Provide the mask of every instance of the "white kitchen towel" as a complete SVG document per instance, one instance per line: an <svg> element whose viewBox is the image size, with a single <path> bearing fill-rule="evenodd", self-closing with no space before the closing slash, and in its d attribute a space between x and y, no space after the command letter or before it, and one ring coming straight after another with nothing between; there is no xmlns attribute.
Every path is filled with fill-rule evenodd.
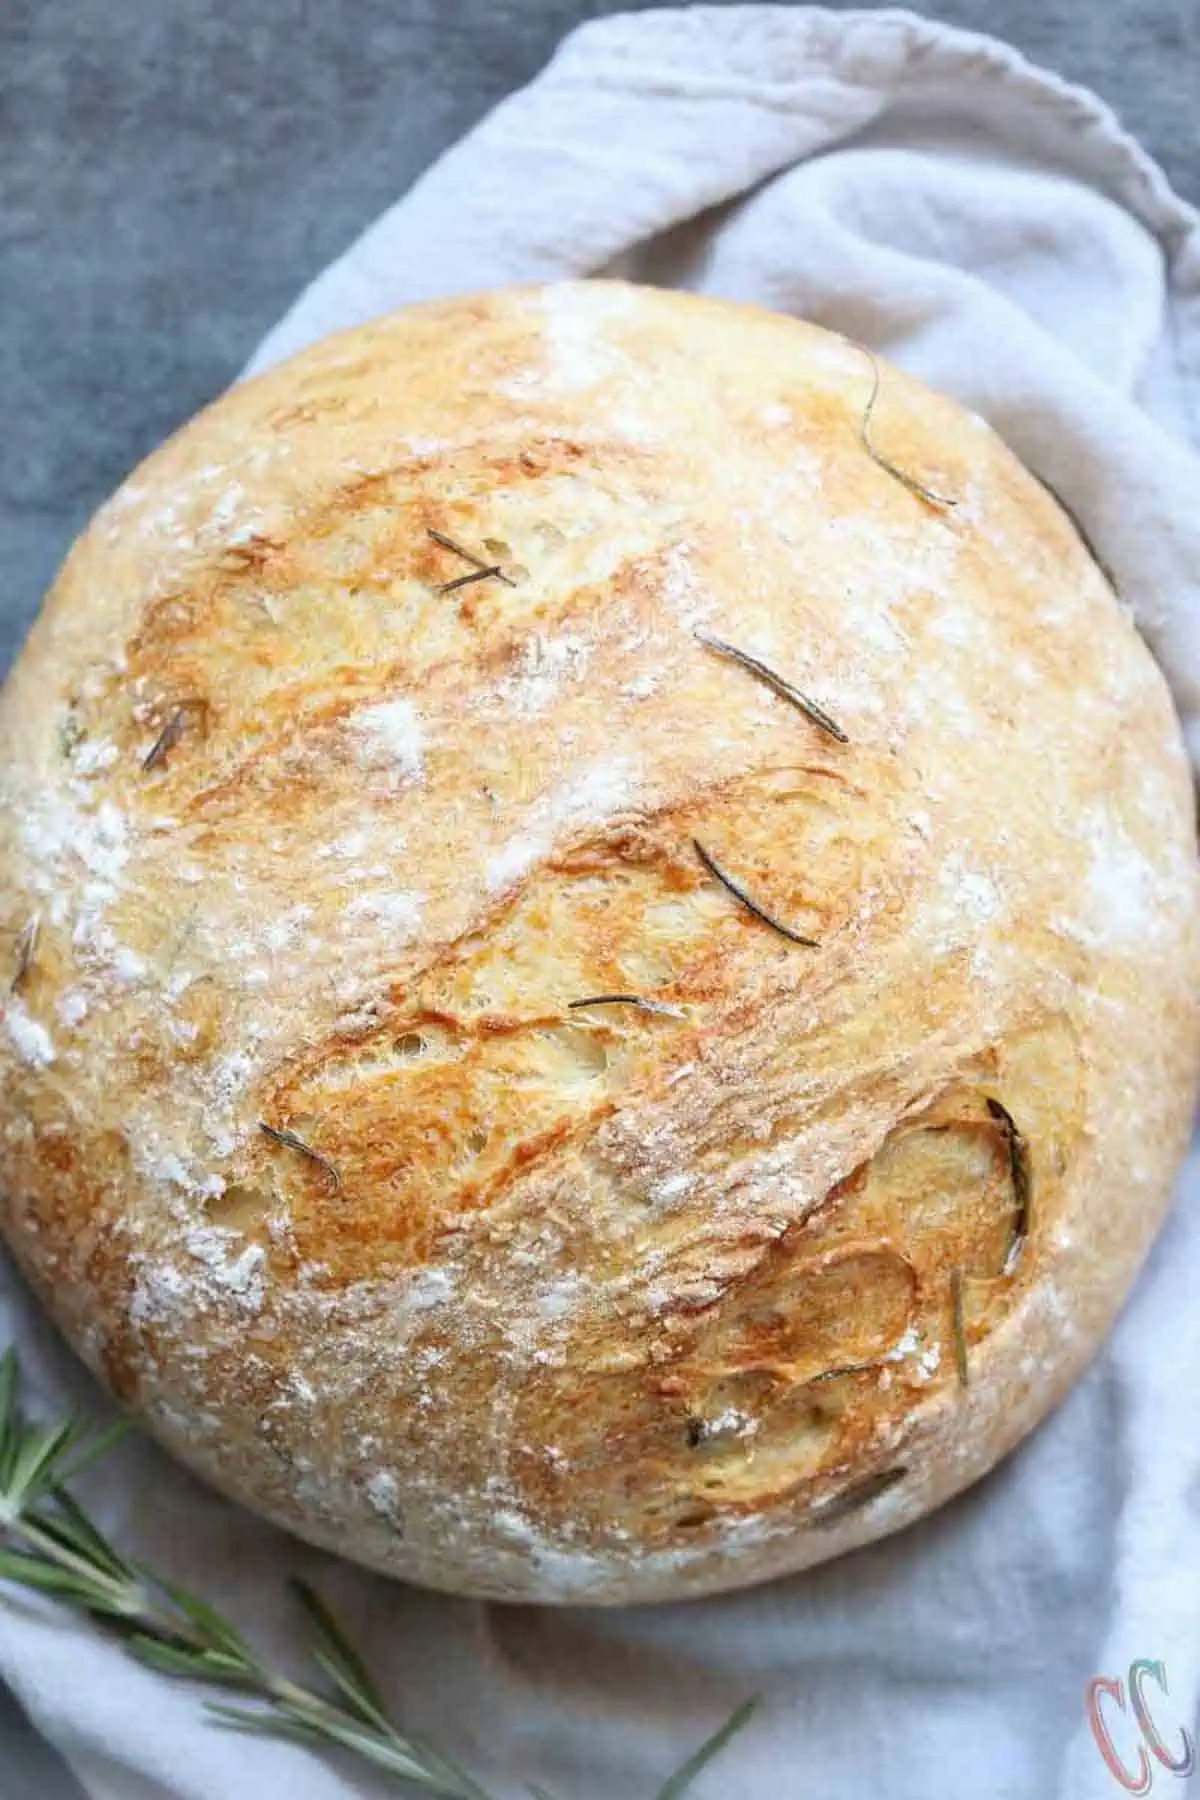
<svg viewBox="0 0 1200 1800"><path fill-rule="evenodd" d="M311 287L254 358L261 367L320 334L414 299L507 282L606 272L766 303L853 334L980 411L1081 518L1168 673L1195 752L1200 750L1200 255L1197 219L1102 104L994 43L900 13L749 7L618 16L575 32L542 76L485 120ZM808 1575L716 1601L634 1611L536 1610L449 1600L385 1582L294 1543L201 1489L146 1442L131 1442L94 1473L87 1494L120 1543L224 1605L270 1653L297 1660L302 1638L284 1588L288 1573L305 1573L340 1605L404 1720L472 1765L499 1800L540 1783L563 1800L648 1800L671 1767L745 1695L761 1695L762 1712L694 1790L710 1800L1102 1800L1125 1790L1103 1759L1084 1707L1089 1676L1127 1681L1135 1658L1164 1663L1169 1695L1146 1683L1166 1753L1175 1756L1200 1694L1200 1158L1186 1171L1174 1212L1113 1340L1058 1414L976 1491L899 1537ZM104 1800L322 1800L387 1792L369 1773L213 1727L194 1689L151 1675L63 1611L5 1596L0 1605L0 1669L91 1794ZM0 1332L16 1337L41 1405L75 1394L103 1416L100 1399L4 1264L0 1269ZM1104 1700L1116 1759L1136 1776L1140 1742L1126 1693ZM1149 1761L1164 1792L1183 1792L1163 1764Z"/></svg>

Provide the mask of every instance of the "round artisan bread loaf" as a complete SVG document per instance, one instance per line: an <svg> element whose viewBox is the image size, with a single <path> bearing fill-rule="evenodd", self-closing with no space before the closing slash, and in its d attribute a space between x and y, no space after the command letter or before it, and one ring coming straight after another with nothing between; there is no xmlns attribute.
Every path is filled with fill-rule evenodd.
<svg viewBox="0 0 1200 1800"><path fill-rule="evenodd" d="M589 282L426 304L331 340L224 397L143 465L76 545L12 676L0 707L0 921L12 950L0 1032L3 1231L70 1341L160 1440L212 1483L304 1537L396 1575L473 1594L606 1603L697 1595L803 1567L910 1522L982 1474L1054 1404L1107 1330L1162 1216L1189 1122L1197 1071L1197 886L1190 779L1165 684L1069 518L983 422L840 337L748 307Z"/></svg>

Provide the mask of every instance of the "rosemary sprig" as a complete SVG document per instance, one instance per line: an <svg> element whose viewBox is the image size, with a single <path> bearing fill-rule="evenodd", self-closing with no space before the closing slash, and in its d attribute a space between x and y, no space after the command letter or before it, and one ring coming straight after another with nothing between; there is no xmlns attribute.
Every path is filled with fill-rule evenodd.
<svg viewBox="0 0 1200 1800"><path fill-rule="evenodd" d="M964 1315L964 1277L961 1269L955 1267L950 1275L951 1308L956 1370L959 1383L965 1390L969 1385L969 1370L968 1351Z"/></svg>
<svg viewBox="0 0 1200 1800"><path fill-rule="evenodd" d="M780 920L757 902L737 880L717 862L698 839L693 838L693 845L702 864L717 881L753 915L787 940L802 946L816 949L820 947L818 941L803 935Z"/></svg>
<svg viewBox="0 0 1200 1800"><path fill-rule="evenodd" d="M863 345L864 353L870 360L873 374L872 390L862 417L860 435L863 448L871 459L909 491L933 507L952 509L958 504L955 499L938 494L896 465L877 449L871 440L870 429L880 390L881 373L877 358Z"/></svg>
<svg viewBox="0 0 1200 1800"><path fill-rule="evenodd" d="M276 1127L260 1119L259 1124L260 1131L274 1141L301 1154L323 1169L329 1179L333 1193L339 1192L341 1187L341 1176L338 1167L327 1157L313 1147L291 1129Z"/></svg>
<svg viewBox="0 0 1200 1800"><path fill-rule="evenodd" d="M73 1606L111 1631L132 1657L160 1673L228 1688L244 1696L246 1704L204 1703L213 1716L231 1728L292 1741L312 1750L346 1750L380 1770L401 1788L446 1800L490 1800L483 1787L451 1758L401 1731L388 1717L383 1695L328 1604L305 1582L292 1584L308 1622L310 1654L328 1683L328 1691L292 1680L266 1663L232 1623L200 1597L155 1575L119 1553L69 1493L67 1484L130 1429L128 1420L94 1435L73 1414L53 1425L28 1422L19 1406L17 1357L11 1347L0 1359L0 1580L26 1587ZM655 1800L679 1800L697 1776L747 1722L756 1703L748 1702L705 1742L659 1792Z"/></svg>
<svg viewBox="0 0 1200 1800"><path fill-rule="evenodd" d="M644 1012L683 1020L687 1015L682 1008L634 994L612 993L584 997L567 1002L569 1010L616 1005L633 1007Z"/></svg>
<svg viewBox="0 0 1200 1800"><path fill-rule="evenodd" d="M1020 1259L1030 1232L1032 1205L1032 1164L1028 1145L1007 1108L998 1100L988 1096L987 1105L990 1115L1000 1126L1005 1144L1015 1208L1011 1237L1002 1272L1007 1276L1014 1271Z"/></svg>
<svg viewBox="0 0 1200 1800"><path fill-rule="evenodd" d="M822 731L844 745L850 741L848 735L823 708L758 658L723 640L697 630L694 635L705 647L745 668L800 711Z"/></svg>
<svg viewBox="0 0 1200 1800"><path fill-rule="evenodd" d="M19 933L14 946L14 969L10 984L10 992L17 993L27 978L35 956L41 927L40 914L31 916Z"/></svg>
<svg viewBox="0 0 1200 1800"><path fill-rule="evenodd" d="M456 554L471 564L475 572L442 585L438 591L446 593L475 581L494 578L513 588L518 584L507 574L499 564L489 563L438 530L427 527L428 536L440 545Z"/></svg>

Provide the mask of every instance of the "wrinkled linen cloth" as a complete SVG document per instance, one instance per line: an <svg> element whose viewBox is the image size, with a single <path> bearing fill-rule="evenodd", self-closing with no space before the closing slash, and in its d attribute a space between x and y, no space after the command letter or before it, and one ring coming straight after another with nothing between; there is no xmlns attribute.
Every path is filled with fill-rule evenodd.
<svg viewBox="0 0 1200 1800"><path fill-rule="evenodd" d="M538 79L495 110L309 288L253 359L259 369L324 333L413 300L511 282L608 272L760 302L862 339L981 413L1079 516L1169 677L1194 756L1200 749L1200 240L1196 217L1103 104L995 43L901 13L748 6L617 16L577 30ZM496 1800L513 1800L537 1782L564 1800L641 1800L746 1695L761 1695L761 1712L696 1785L696 1800L936 1800L1098 1800L1123 1791L1098 1750L1083 1698L1090 1676L1126 1680L1133 1659L1162 1661L1170 1691L1144 1686L1167 1753L1176 1758L1200 1689L1200 1171L1194 1158L1181 1179L1176 1207L1112 1339L1068 1400L1019 1452L972 1492L913 1529L812 1573L711 1602L615 1611L520 1608L433 1596L371 1575L296 1543L201 1488L146 1441L130 1440L84 1483L88 1500L120 1544L225 1607L269 1654L302 1667L303 1633L285 1578L303 1573L339 1606L403 1721L474 1768ZM5 1594L0 1610L0 1672L97 1800L322 1800L392 1791L367 1769L214 1727L195 1688L150 1674L66 1610ZM20 1345L35 1404L56 1408L73 1395L103 1418L106 1406L6 1265L0 1266L0 1327ZM1130 1708L1105 1699L1115 1755L1136 1775L1140 1739Z"/></svg>

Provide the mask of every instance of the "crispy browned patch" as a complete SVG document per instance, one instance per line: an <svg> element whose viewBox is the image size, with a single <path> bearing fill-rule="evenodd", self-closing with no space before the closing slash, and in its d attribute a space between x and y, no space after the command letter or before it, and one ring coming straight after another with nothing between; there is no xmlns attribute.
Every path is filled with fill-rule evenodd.
<svg viewBox="0 0 1200 1800"><path fill-rule="evenodd" d="M584 1314L561 1373L539 1375L522 1404L551 1417L553 1440L563 1452L559 1474L528 1458L520 1464L534 1503L554 1509L558 1482L569 1482L597 1532L629 1528L659 1544L788 1502L830 1522L848 1508L885 1425L891 1465L904 1459L896 1437L915 1406L955 1380L948 1279L955 1268L967 1274L969 1344L981 1344L1036 1275L1036 1254L1004 1277L1013 1208L1007 1143L986 1100L1001 1087L1044 1151L1038 1174L1040 1218L1051 1219L1083 1118L1069 1027L1053 1017L1014 1040L1010 1054L980 1058L978 1081L956 1083L919 1113L898 1123L872 1158L838 1182L804 1223L756 1249L743 1275L715 1281L720 1292L661 1310L654 1332L629 1340L636 1367L608 1374L614 1336L599 1315ZM1026 1072L1058 1063L1061 1086L1051 1095ZM683 1292L695 1288L696 1262L691 1259ZM660 1279L666 1293L673 1288L669 1269ZM578 1371L596 1362L585 1384ZM847 1489L845 1470L859 1471Z"/></svg>
<svg viewBox="0 0 1200 1800"><path fill-rule="evenodd" d="M800 767L760 771L739 782L717 783L684 806L654 809L587 835L537 866L512 893L498 896L469 933L394 979L386 1018L367 1030L321 1038L307 1046L260 1091L259 1111L300 1133L341 1172L340 1191L331 1197L313 1169L273 1158L276 1180L291 1197L299 1255L321 1262L324 1280L339 1283L429 1257L444 1226L489 1205L533 1165L586 1141L625 1098L686 1063L715 1028L708 1009L719 999L734 1030L740 1025L740 1002L726 999L730 957L756 957L764 930L685 854L696 819L735 819L740 863L777 902L831 930L869 865L869 836L856 843L853 809L834 818L821 794L825 771ZM587 993L631 989L668 999L685 1014L630 1031L629 1022L571 1011L570 1002ZM778 809L806 804L811 855L797 885L778 881ZM780 987L796 991L816 972L799 957L779 966ZM198 1029L208 1029L208 1008L200 1003ZM541 952L546 941L559 947L551 960Z"/></svg>

